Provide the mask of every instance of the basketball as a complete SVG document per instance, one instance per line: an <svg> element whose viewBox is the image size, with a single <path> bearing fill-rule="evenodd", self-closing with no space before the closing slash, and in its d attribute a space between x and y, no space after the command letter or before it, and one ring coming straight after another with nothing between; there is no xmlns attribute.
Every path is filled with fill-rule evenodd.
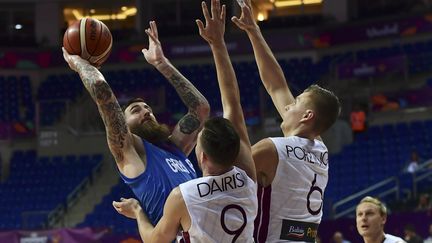
<svg viewBox="0 0 432 243"><path fill-rule="evenodd" d="M99 66L106 61L110 54L112 46L112 36L110 31L104 23L94 18L83 18L68 27L63 37L63 46L69 54L78 55L87 60L92 64L96 66Z"/></svg>

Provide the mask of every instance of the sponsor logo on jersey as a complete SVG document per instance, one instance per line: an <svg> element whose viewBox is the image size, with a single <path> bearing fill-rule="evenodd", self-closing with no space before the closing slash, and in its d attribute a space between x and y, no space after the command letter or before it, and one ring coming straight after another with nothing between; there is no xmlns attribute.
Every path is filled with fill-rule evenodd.
<svg viewBox="0 0 432 243"><path fill-rule="evenodd" d="M310 242L315 242L315 239L317 235L318 224L298 221L282 219L282 225L280 237L281 240L299 241Z"/></svg>

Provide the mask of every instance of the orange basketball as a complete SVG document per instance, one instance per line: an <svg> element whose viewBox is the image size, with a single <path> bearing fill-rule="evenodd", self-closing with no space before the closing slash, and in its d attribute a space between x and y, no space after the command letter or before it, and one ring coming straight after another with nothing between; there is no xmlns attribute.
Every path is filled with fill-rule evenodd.
<svg viewBox="0 0 432 243"><path fill-rule="evenodd" d="M112 45L112 36L107 26L102 22L93 18L82 18L81 20L77 21L68 27L63 37L63 46L69 54L79 55L83 58L87 60L92 64L99 67L108 57L111 51Z"/></svg>

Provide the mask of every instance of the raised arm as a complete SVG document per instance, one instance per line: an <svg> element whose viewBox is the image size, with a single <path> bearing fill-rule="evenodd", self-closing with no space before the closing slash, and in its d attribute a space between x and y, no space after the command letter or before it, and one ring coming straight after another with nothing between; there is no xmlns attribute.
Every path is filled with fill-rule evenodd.
<svg viewBox="0 0 432 243"><path fill-rule="evenodd" d="M251 154L251 147L240 101L240 95L236 77L227 49L224 39L225 23L226 9L225 5L221 5L219 0L211 0L211 16L208 10L206 3L202 1L202 8L206 24L205 28L201 20L196 21L198 26L200 35L208 42L211 48L215 62L219 87L220 88L223 111L223 116L232 122L240 137L241 145L239 155L236 165L243 169L255 182L256 178L255 169Z"/></svg>
<svg viewBox="0 0 432 243"><path fill-rule="evenodd" d="M193 84L180 73L170 62L164 55L162 49L161 44L158 38L158 33L156 23L153 21L150 22L150 28L145 31L149 37L149 49L143 49L143 53L146 60L158 70L162 74L166 77L172 86L173 86L183 102L188 108L188 113L182 118L180 120L175 127L170 138L172 142L178 146L187 156L192 150L196 143L197 135L209 115L210 107L205 97L195 88Z"/></svg>
<svg viewBox="0 0 432 243"><path fill-rule="evenodd" d="M242 8L242 13L240 18L232 17L232 20L238 27L246 32L250 40L252 45L260 76L263 83L281 117L285 106L292 103L294 100L293 96L289 88L283 72L280 66L263 36L258 25L256 23L253 17L252 8L250 0L244 0L245 4Z"/></svg>
<svg viewBox="0 0 432 243"><path fill-rule="evenodd" d="M114 157L120 171L126 175L131 177L136 176L144 170L144 166L134 147L135 139L134 135L129 130L126 124L124 114L117 100L110 87L103 76L96 67L92 66L89 62L76 55L69 55L63 47L63 54L65 61L69 64L70 68L78 73L85 87L97 105L100 114L104 123L106 131L108 144L110 150Z"/></svg>

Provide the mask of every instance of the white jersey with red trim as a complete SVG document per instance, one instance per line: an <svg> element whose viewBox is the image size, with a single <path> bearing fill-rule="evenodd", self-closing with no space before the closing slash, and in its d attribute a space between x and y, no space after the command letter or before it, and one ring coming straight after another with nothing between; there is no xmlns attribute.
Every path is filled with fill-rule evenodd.
<svg viewBox="0 0 432 243"><path fill-rule="evenodd" d="M203 242L207 243L240 242L253 242L253 236L254 220L256 216L258 204L256 195L257 193L257 185L252 179L247 176L246 172L235 166L233 169L228 172L218 176L208 176L196 179L180 184L180 189L191 219L191 226L186 235L188 235L191 243ZM188 242L186 238L184 242Z"/></svg>
<svg viewBox="0 0 432 243"><path fill-rule="evenodd" d="M254 234L256 242L260 243L267 242L315 242L318 226L322 217L323 197L324 191L328 181L328 150L322 141L316 139L312 140L295 136L270 138L276 148L278 155L278 163L276 173L271 185L265 188L258 188L258 194L259 208L257 218L255 222L255 230Z"/></svg>

